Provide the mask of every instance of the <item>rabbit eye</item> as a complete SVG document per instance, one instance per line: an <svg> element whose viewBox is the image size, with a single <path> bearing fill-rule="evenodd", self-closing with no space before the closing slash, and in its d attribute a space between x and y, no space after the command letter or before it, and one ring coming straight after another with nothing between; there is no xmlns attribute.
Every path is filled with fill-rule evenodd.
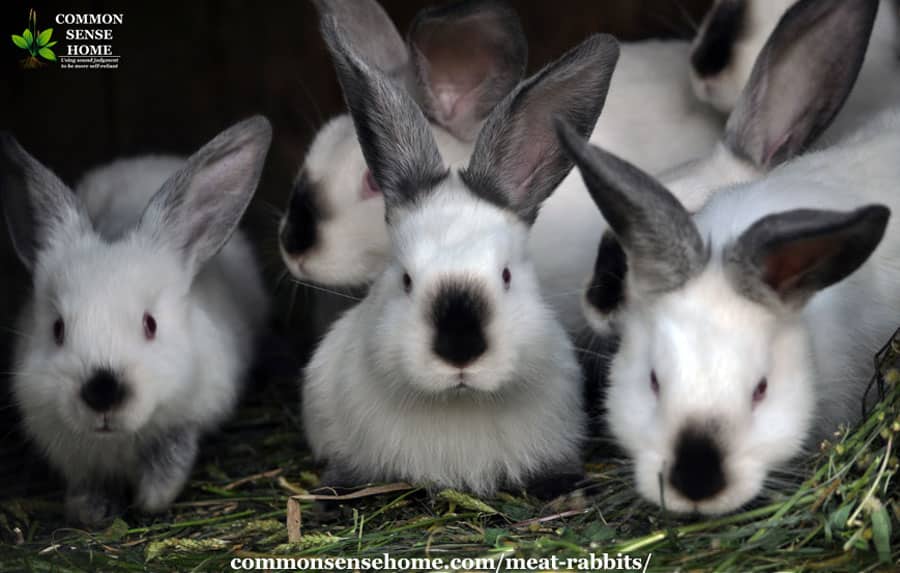
<svg viewBox="0 0 900 573"><path fill-rule="evenodd" d="M752 400L754 406L760 402L765 398L767 389L767 378L762 378L755 388L753 393Z"/></svg>
<svg viewBox="0 0 900 573"><path fill-rule="evenodd" d="M62 318L57 318L53 324L53 335L55 342L59 346L63 346L65 339L65 324Z"/></svg>
<svg viewBox="0 0 900 573"><path fill-rule="evenodd" d="M402 279L404 291L408 294L412 291L412 279L408 273L404 273Z"/></svg>
<svg viewBox="0 0 900 573"><path fill-rule="evenodd" d="M651 370L650 379L650 385L652 392L653 390L654 395L658 396L660 388L659 384L655 370Z"/></svg>
<svg viewBox="0 0 900 573"><path fill-rule="evenodd" d="M509 289L511 282L511 273L508 267L505 267L502 272L502 278L504 285L505 289Z"/></svg>
<svg viewBox="0 0 900 573"><path fill-rule="evenodd" d="M157 323L154 317L150 313L145 313L143 317L143 325L144 335L147 340L150 341L154 339L156 335L157 329Z"/></svg>

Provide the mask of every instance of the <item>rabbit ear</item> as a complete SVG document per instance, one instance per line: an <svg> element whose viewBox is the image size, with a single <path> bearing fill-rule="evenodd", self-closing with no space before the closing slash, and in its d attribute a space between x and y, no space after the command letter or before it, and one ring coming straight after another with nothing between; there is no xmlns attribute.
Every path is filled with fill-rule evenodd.
<svg viewBox="0 0 900 573"><path fill-rule="evenodd" d="M401 35L381 5L374 0L312 0L318 10L322 24L328 17L336 20L344 32L346 39L361 54L365 54L368 63L396 81L404 84L408 81L409 67L409 53Z"/></svg>
<svg viewBox="0 0 900 573"><path fill-rule="evenodd" d="M534 222L541 204L555 189L572 168L572 161L562 149L554 133L553 117L564 116L579 135L586 138L592 131L603 107L613 71L619 55L618 43L609 35L594 35L521 84L492 111L478 137L469 165L461 174L463 180L473 192L485 199L510 209L529 225Z"/></svg>
<svg viewBox="0 0 900 573"><path fill-rule="evenodd" d="M872 205L850 212L839 212L819 210L796 210L768 216L758 221L743 233L732 246L726 249L725 265L731 279L740 292L761 303L771 303L774 297L791 307L800 307L816 292L842 280L859 268L869 257L881 241L890 216L889 208L878 205Z"/></svg>
<svg viewBox="0 0 900 573"><path fill-rule="evenodd" d="M187 267L195 273L208 260L218 253L233 233L251 200L258 184L271 139L271 125L263 116L256 116L239 123L222 132L189 158L184 166L167 180L151 200L141 217L138 230L149 234L161 244L166 244L182 254Z"/></svg>
<svg viewBox="0 0 900 573"><path fill-rule="evenodd" d="M580 169L589 192L621 244L627 256L627 272L632 278L630 284L638 285L641 291L659 293L677 289L703 269L709 259L709 252L688 212L674 196L658 182L632 165L590 144L566 122L560 121L557 125L558 136L563 146Z"/></svg>
<svg viewBox="0 0 900 573"><path fill-rule="evenodd" d="M447 176L447 172L428 123L418 106L407 92L396 85L376 69L370 67L355 51L335 19L328 19L323 22L323 33L334 60L337 72L356 130L363 154L374 178L385 199L388 212L397 207L412 202L431 189Z"/></svg>
<svg viewBox="0 0 900 573"><path fill-rule="evenodd" d="M735 44L739 38L747 16L747 0L717 0L705 16L693 45L691 56L691 63L694 70L699 77L709 77L720 73L730 64Z"/></svg>
<svg viewBox="0 0 900 573"><path fill-rule="evenodd" d="M758 56L750 77L726 125L725 144L738 156L746 158L761 168L769 169L802 152L826 129L840 110L853 87L864 59L879 4L879 0L800 0L785 13Z"/></svg>
<svg viewBox="0 0 900 573"><path fill-rule="evenodd" d="M525 72L527 57L527 43L517 15L510 6L497 0L464 0L422 10L411 24L408 36L417 81L415 92L426 115L459 138L466 140L473 139L481 122L500 101L518 84Z"/></svg>
<svg viewBox="0 0 900 573"><path fill-rule="evenodd" d="M0 133L0 198L13 245L19 257L28 269L33 269L39 252L48 248L56 242L66 240L83 233L92 231L91 223L82 203L72 191L54 174L24 150L10 133Z"/></svg>

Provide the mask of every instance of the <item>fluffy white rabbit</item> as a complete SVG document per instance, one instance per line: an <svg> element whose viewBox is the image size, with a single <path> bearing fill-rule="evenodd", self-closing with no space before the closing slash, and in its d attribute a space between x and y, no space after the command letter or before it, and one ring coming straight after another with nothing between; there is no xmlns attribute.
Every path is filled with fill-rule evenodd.
<svg viewBox="0 0 900 573"><path fill-rule="evenodd" d="M761 51L783 16L799 2L795 0L717 0L703 21L694 42L691 57L691 82L698 98L726 114L736 106ZM823 13L834 10L833 3L845 4L847 9L864 5L878 14L860 77L843 110L825 136L823 142L833 142L855 131L870 118L892 107L900 98L900 61L897 50L898 42L897 2L893 0L823 0L815 3ZM840 41L830 31L814 24L806 30L796 29L795 40L809 34L816 36L815 41L826 44Z"/></svg>
<svg viewBox="0 0 900 573"><path fill-rule="evenodd" d="M86 177L76 196L53 173L28 154L9 134L0 135L0 196L15 250L33 276L33 296L20 318L12 390L23 415L25 431L66 480L66 508L69 519L95 526L121 510L130 492L138 509L150 512L164 511L181 491L196 458L199 437L232 413L259 332L267 315L267 297L249 245L236 228L256 189L271 138L271 128L266 118L254 117L225 130L184 162L171 157L119 161Z"/></svg>
<svg viewBox="0 0 900 573"><path fill-rule="evenodd" d="M877 0L801 0L778 24L760 53L746 86L728 120L722 139L708 156L660 174L659 179L690 212L699 209L713 192L729 185L755 180L775 167L801 154L818 141L841 111L858 78L875 19ZM609 319L614 314L622 294L622 277L626 270L624 255L614 240L603 240L599 254L594 250L594 272L584 293L583 306L589 323L595 332L608 332ZM607 227L602 221L594 227L599 236ZM595 241L579 251L597 247Z"/></svg>
<svg viewBox="0 0 900 573"><path fill-rule="evenodd" d="M409 95L360 58L333 19L325 18L323 27L369 168L387 203L387 218L392 247L390 264L373 284L367 297L338 320L313 355L302 383L304 425L315 456L327 464L326 481L332 485L398 479L489 494L501 487L518 487L540 483L561 486L552 476L580 473L580 446L585 428L580 374L569 338L541 298L527 249L528 232L540 206L572 168L553 134L552 117L564 113L586 137L598 117L619 50L610 36L594 36L522 84L493 109L478 137L471 159L463 170L445 166L424 115Z"/></svg>
<svg viewBox="0 0 900 573"><path fill-rule="evenodd" d="M485 115L519 79L525 63L525 39L514 11L495 1L472 0L424 10L411 25L407 49L384 11L372 0L347 0L328 6L355 41L365 46L360 53L394 78L414 76L417 80L397 83L426 86L425 90L410 90L428 117L440 151L447 165L462 166L472 153L472 139ZM315 139L294 186L287 211L281 223L281 249L287 267L296 278L328 286L366 285L381 273L390 257L390 238L384 223L384 204L369 176L348 115L333 119ZM721 134L722 121L692 95L688 77L690 44L676 41L649 41L624 45L604 111L591 138L655 172L708 154ZM593 261L593 250L583 251L595 238L598 215L592 205L583 203L585 195L579 180L574 177L546 202L531 239L542 289L570 329L577 330L582 324L578 294ZM462 134L447 117L460 120L470 128ZM456 114L433 112L436 100ZM564 257L558 255L567 245L580 248Z"/></svg>
<svg viewBox="0 0 900 573"><path fill-rule="evenodd" d="M891 209L900 209L897 183L900 179L900 115L893 113L878 119L844 144L800 157L758 181L717 192L694 218L664 186L635 167L587 143L561 124L560 137L578 165L589 189L624 250L628 269L622 306L616 321L621 346L611 363L607 404L609 426L615 439L633 459L636 486L642 497L675 511L716 514L737 509L761 493L769 476L843 423L852 423L858 418L865 389L873 373L871 356L896 328L900 313L900 225L888 222Z"/></svg>

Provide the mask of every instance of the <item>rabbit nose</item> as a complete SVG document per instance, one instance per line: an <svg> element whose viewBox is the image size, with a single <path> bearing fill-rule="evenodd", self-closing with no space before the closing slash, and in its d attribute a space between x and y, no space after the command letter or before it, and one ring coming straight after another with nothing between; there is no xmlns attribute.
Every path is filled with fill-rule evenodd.
<svg viewBox="0 0 900 573"><path fill-rule="evenodd" d="M458 283L448 283L441 286L433 302L432 315L435 332L433 343L433 352L445 362L456 367L464 367L477 359L488 349L484 329L484 325L488 318L489 308L483 296L476 290L470 286Z"/></svg>
<svg viewBox="0 0 900 573"><path fill-rule="evenodd" d="M106 412L121 404L125 397L125 387L119 380L115 373L107 369L101 369L96 371L82 387L81 392L81 398L91 409L97 412Z"/></svg>
<svg viewBox="0 0 900 573"><path fill-rule="evenodd" d="M669 478L671 485L684 496L693 501L698 502L713 497L724 489L726 485L721 450L709 433L688 428L681 433L676 446L675 463L671 471Z"/></svg>
<svg viewBox="0 0 900 573"><path fill-rule="evenodd" d="M324 214L316 202L315 191L305 172L300 175L292 189L290 200L279 237L280 242L285 252L292 256L299 256L314 247L318 238L317 224L322 219Z"/></svg>

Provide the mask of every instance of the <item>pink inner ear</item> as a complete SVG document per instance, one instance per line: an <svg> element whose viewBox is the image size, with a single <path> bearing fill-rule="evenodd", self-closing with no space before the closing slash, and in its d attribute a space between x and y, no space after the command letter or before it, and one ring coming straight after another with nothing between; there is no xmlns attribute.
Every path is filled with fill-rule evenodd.
<svg viewBox="0 0 900 573"><path fill-rule="evenodd" d="M834 254L839 248L839 244L831 240L819 238L799 240L783 246L770 256L766 262L764 278L765 282L777 292L783 293L789 290L811 270L824 259Z"/></svg>
<svg viewBox="0 0 900 573"><path fill-rule="evenodd" d="M381 196L381 192L370 170L367 170L362 178L361 189L361 196L363 200Z"/></svg>

